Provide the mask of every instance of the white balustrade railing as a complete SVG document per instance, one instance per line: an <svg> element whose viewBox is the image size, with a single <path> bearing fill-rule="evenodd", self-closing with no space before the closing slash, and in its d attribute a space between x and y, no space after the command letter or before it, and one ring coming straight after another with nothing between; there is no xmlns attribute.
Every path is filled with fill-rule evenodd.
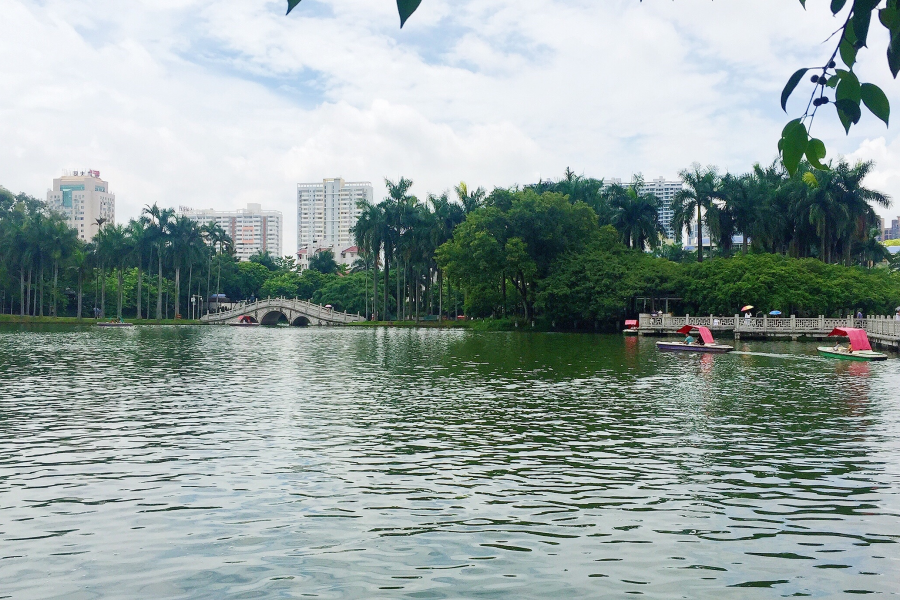
<svg viewBox="0 0 900 600"><path fill-rule="evenodd" d="M837 327L855 327L864 329L871 335L886 339L900 340L900 319L888 316L870 316L861 320L850 316L843 318L826 318L822 316L810 318L771 316L756 317L736 315L732 317L712 316L690 316L678 317L667 315L640 314L639 319L639 330L675 331L686 324L707 327L713 330L732 330L738 333L781 334L826 334Z"/></svg>
<svg viewBox="0 0 900 600"><path fill-rule="evenodd" d="M254 311L271 308L277 310L285 308L302 313L306 316L330 322L346 323L365 320L362 316L338 311L300 299L269 298L264 300L258 300L254 302L242 302L228 310L210 313L201 317L201 321L212 322L219 322L228 321Z"/></svg>

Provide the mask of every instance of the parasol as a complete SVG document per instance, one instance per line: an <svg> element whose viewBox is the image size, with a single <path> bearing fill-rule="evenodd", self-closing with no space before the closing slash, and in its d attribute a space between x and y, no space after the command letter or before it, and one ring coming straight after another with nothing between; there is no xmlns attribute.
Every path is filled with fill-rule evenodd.
<svg viewBox="0 0 900 600"><path fill-rule="evenodd" d="M781 311L777 310L773 310L768 313L768 314L772 316L779 316L782 314Z"/></svg>
<svg viewBox="0 0 900 600"><path fill-rule="evenodd" d="M745 305L741 310L741 312L746 312L751 310L755 307L752 305Z"/></svg>

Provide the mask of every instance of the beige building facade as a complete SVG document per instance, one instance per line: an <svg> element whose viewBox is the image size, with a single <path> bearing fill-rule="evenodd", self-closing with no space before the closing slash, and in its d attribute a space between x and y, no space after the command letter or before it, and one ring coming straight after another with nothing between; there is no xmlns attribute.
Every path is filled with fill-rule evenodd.
<svg viewBox="0 0 900 600"><path fill-rule="evenodd" d="M60 177L53 180L53 187L47 191L47 204L50 209L66 218L70 227L76 230L79 239L90 242L99 230L101 224L115 223L115 195L109 192L108 182L100 178L100 172L95 170L67 171Z"/></svg>

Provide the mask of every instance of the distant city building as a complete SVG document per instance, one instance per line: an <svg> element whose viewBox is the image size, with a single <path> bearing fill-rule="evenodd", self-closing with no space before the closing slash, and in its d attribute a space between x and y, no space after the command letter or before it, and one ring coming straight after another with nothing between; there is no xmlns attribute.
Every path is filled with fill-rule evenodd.
<svg viewBox="0 0 900 600"><path fill-rule="evenodd" d="M100 179L100 172L95 170L65 172L60 178L53 179L53 188L47 191L47 203L50 209L66 218L70 227L76 230L80 239L90 242L102 224L115 222L115 195L109 192L108 182Z"/></svg>
<svg viewBox="0 0 900 600"><path fill-rule="evenodd" d="M891 228L884 227L884 222L885 221L881 220L883 231L883 236L882 241L885 241L893 239L900 239L900 216L898 219L891 220Z"/></svg>
<svg viewBox="0 0 900 600"><path fill-rule="evenodd" d="M218 224L233 240L236 254L240 260L247 261L252 255L266 251L277 257L282 257L283 231L283 216L280 211L262 210L261 205L257 203L248 203L247 208L228 211L221 211L206 209L197 210L183 206L179 208L178 214L189 218L202 226L212 222Z"/></svg>
<svg viewBox="0 0 900 600"><path fill-rule="evenodd" d="M297 188L298 264L302 270L308 267L310 258L317 253L326 250L330 250L338 263L350 265L356 258L358 251L354 237L350 230L356 223L361 211L358 205L362 201L373 202L374 192L371 182L346 182L341 178L329 178L320 183L300 183Z"/></svg>
<svg viewBox="0 0 900 600"><path fill-rule="evenodd" d="M674 212L672 206L672 202L676 193L684 188L681 180L670 181L660 177L655 180L644 180L644 193L653 193L660 201L658 213L660 223L664 230L666 238L670 240L676 240L676 233L672 227L672 223ZM616 178L604 179L604 187L616 184L626 187L631 184ZM678 239L680 240L680 231Z"/></svg>

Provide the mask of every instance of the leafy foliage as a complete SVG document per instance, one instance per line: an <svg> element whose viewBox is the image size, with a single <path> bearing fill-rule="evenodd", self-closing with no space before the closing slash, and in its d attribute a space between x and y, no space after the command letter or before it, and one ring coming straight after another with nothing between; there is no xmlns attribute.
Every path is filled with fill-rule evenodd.
<svg viewBox="0 0 900 600"><path fill-rule="evenodd" d="M877 12L879 22L887 31L890 41L887 53L888 66L895 79L900 71L900 0L886 0L883 8L879 9L882 0L853 0L849 7L843 24L833 37L837 40L830 56L821 67L797 69L789 78L781 94L781 106L786 112L788 99L808 72L813 71L810 81L814 85L805 111L802 116L789 122L784 128L778 147L784 166L791 175L796 173L804 156L811 165L819 169L827 168L820 162L827 156L823 141L812 137L810 131L818 108L833 103L839 119L848 134L851 127L862 119L862 105L888 126L890 115L890 105L887 97L879 87L871 83L861 83L854 71L859 50L866 47L873 15ZM846 0L831 0L830 9L836 17L848 6ZM837 68L836 58L847 68ZM804 8L806 0L800 0Z"/></svg>

